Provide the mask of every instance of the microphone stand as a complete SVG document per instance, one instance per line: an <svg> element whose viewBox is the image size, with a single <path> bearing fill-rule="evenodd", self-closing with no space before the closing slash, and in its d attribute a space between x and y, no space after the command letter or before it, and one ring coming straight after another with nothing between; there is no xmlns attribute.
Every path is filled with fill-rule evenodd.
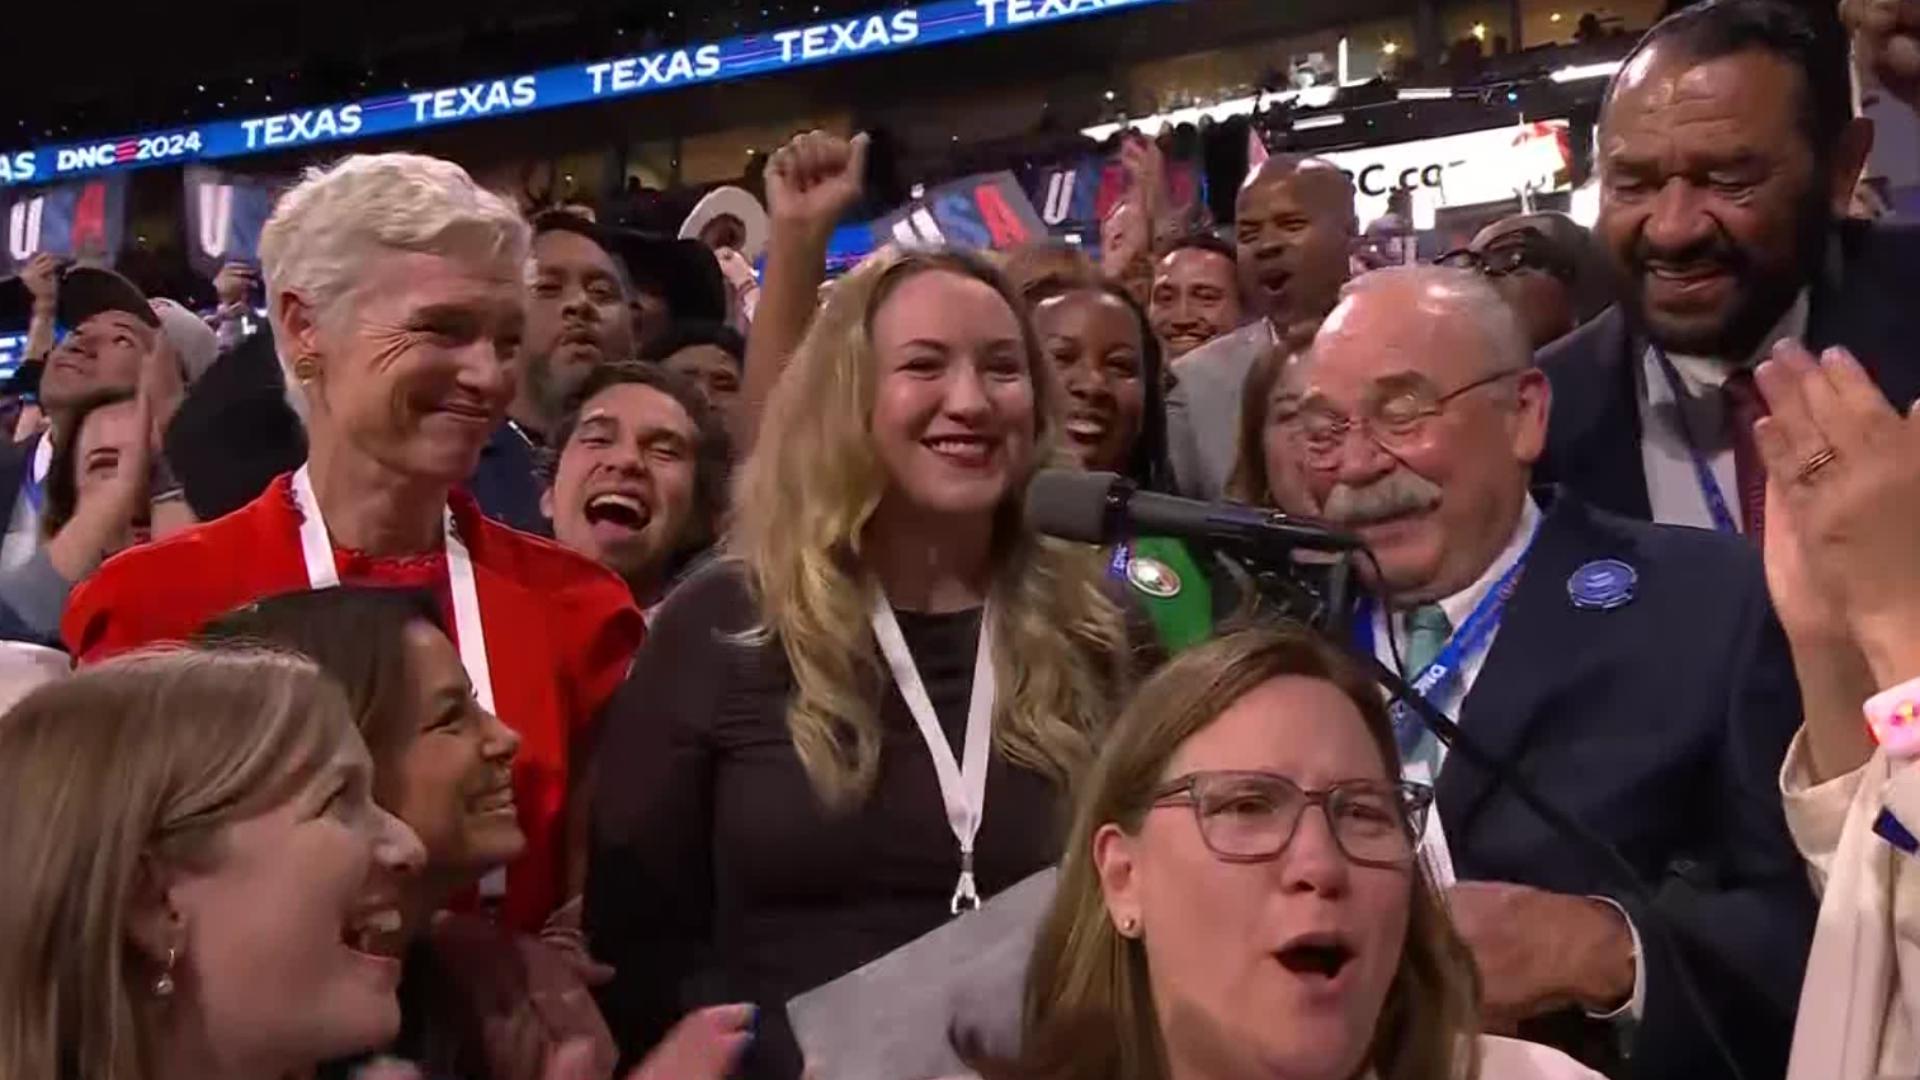
<svg viewBox="0 0 1920 1080"><path fill-rule="evenodd" d="M1291 549L1256 551L1243 548L1235 553L1258 592L1259 608L1308 625L1361 665L1394 700L1405 704L1448 749L1489 774L1495 787L1504 787L1548 826L1597 859L1608 879L1640 908L1641 922L1636 925L1643 936L1659 942L1674 958L1675 984L1733 1080L1745 1080L1745 1074L1693 978L1691 960L1682 950L1674 930L1655 905L1652 893L1633 866L1614 846L1537 791L1506 759L1491 752L1418 692L1400 674L1381 662L1372 651L1355 648L1350 623L1349 585L1352 574L1352 559L1341 557L1327 563L1300 563ZM1324 571L1325 583L1317 591L1302 570Z"/></svg>

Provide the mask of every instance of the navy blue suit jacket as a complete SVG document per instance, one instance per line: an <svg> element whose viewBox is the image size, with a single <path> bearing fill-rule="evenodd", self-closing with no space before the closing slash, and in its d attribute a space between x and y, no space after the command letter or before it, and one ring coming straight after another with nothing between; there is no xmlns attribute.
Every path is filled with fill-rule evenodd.
<svg viewBox="0 0 1920 1080"><path fill-rule="evenodd" d="M1540 352L1538 360L1552 382L1553 398L1546 452L1535 473L1539 481L1558 483L1598 507L1641 520L1652 518L1640 447L1641 428L1636 375L1648 342L1617 305ZM1807 344L1817 351L1837 344L1850 350L1872 374L1889 401L1904 412L1920 393L1920 262L1920 225L1848 223L1835 228L1824 264L1811 285Z"/></svg>
<svg viewBox="0 0 1920 1080"><path fill-rule="evenodd" d="M1437 803L1459 879L1515 882L1566 894L1608 896L1623 904L1641 933L1646 965L1645 1007L1625 1076L1698 1080L1726 1075L1675 983L1676 956L1650 928L1657 922L1669 929L1750 1080L1782 1076L1817 904L1787 829L1777 789L1777 773L1800 719L1799 694L1783 633L1773 614L1757 554L1743 541L1705 530L1655 525L1607 515L1563 494L1553 499L1491 649L1461 709L1460 724L1476 741L1628 859L1652 896L1651 908L1627 894L1594 857L1550 828L1462 752L1450 754L1438 782ZM1567 585L1576 569L1596 559L1619 559L1639 574L1632 601L1607 612L1574 606ZM1551 1040L1575 1052L1611 1040L1603 1022L1560 1016Z"/></svg>
<svg viewBox="0 0 1920 1080"><path fill-rule="evenodd" d="M520 531L551 538L551 524L540 511L539 503L542 487L536 454L525 438L504 421L485 446L468 488L484 514Z"/></svg>

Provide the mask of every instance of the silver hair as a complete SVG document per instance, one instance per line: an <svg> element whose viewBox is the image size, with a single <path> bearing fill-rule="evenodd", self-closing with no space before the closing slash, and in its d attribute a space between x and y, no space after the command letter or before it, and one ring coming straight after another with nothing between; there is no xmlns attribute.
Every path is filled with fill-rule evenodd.
<svg viewBox="0 0 1920 1080"><path fill-rule="evenodd" d="M298 183L280 197L262 231L259 248L278 351L284 364L293 361L279 306L270 300L288 291L297 293L322 316L337 309L363 279L366 261L383 250L440 254L483 252L489 257L513 261L517 271L528 259L531 230L510 201L479 186L466 171L454 163L420 154L349 155L331 166L310 168Z"/></svg>
<svg viewBox="0 0 1920 1080"><path fill-rule="evenodd" d="M1341 308L1355 298L1372 292L1391 291L1402 297L1412 294L1414 310L1429 315L1470 319L1476 326L1486 349L1487 371L1524 368L1533 365L1533 352L1527 332L1512 308L1483 276L1471 270L1431 265L1385 267L1354 278L1341 290Z"/></svg>

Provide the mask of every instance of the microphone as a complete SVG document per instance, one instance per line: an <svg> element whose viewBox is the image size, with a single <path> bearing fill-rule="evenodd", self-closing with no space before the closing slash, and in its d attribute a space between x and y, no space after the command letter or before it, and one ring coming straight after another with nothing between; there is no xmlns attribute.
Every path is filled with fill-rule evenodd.
<svg viewBox="0 0 1920 1080"><path fill-rule="evenodd" d="M1343 552L1364 547L1357 537L1317 521L1235 503L1205 502L1139 490L1134 483L1112 472L1089 472L1067 469L1044 469L1036 474L1027 490L1026 517L1037 531L1065 539L1101 545L1141 534L1200 540L1225 547L1258 550L1302 549L1326 552Z"/></svg>

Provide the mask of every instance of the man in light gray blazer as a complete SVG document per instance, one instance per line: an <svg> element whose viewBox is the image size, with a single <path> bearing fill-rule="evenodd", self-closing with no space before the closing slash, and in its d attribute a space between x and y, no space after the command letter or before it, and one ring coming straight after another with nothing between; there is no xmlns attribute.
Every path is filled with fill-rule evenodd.
<svg viewBox="0 0 1920 1080"><path fill-rule="evenodd" d="M1251 173L1236 199L1237 255L1246 298L1262 317L1190 353L1176 367L1177 384L1167 399L1169 450L1178 491L1191 498L1220 499L1236 462L1242 386L1255 361L1268 350L1311 337L1320 320L1332 309L1350 272L1349 261L1357 231L1352 182L1336 167L1321 159L1280 154Z"/></svg>

